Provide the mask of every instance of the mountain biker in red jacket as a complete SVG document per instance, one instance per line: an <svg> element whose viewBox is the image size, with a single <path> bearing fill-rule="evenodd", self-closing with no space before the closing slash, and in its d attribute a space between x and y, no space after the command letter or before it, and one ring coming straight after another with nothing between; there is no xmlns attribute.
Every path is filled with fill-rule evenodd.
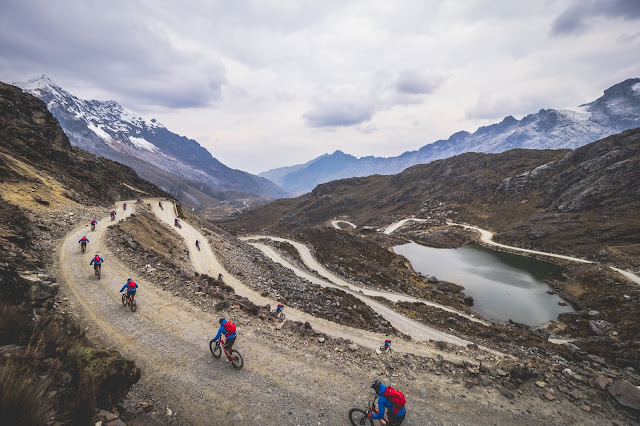
<svg viewBox="0 0 640 426"><path fill-rule="evenodd" d="M400 392L390 387L387 387L378 380L376 380L371 386L378 396L378 413L369 413L368 418L380 420L384 418L385 414L385 410L388 410L388 426L399 426L404 420L406 412L404 397Z"/></svg>
<svg viewBox="0 0 640 426"><path fill-rule="evenodd" d="M229 358L232 347L236 339L236 326L232 323L224 318L220 318L219 322L220 326L216 335L212 340L213 343L219 339L224 332L226 339L224 346L225 355Z"/></svg>
<svg viewBox="0 0 640 426"><path fill-rule="evenodd" d="M101 268L101 263L105 262L104 261L99 255L100 254L96 254L92 260L90 261L90 265L94 264L94 269Z"/></svg>
<svg viewBox="0 0 640 426"><path fill-rule="evenodd" d="M127 297L128 295L132 300L136 293L136 290L138 287L137 283L130 278L129 278L125 284L121 289L120 292L123 292L126 287L127 291Z"/></svg>

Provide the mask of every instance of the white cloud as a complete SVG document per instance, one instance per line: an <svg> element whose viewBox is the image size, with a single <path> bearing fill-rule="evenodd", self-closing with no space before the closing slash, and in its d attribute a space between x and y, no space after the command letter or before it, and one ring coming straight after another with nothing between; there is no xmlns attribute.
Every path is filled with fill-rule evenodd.
<svg viewBox="0 0 640 426"><path fill-rule="evenodd" d="M503 116L532 113L541 108L576 105L596 99L604 89L627 78L640 76L637 0L519 2L490 0L373 2L361 0L288 1L158 0L96 2L27 0L0 1L0 81L23 81L45 72L70 92L85 98L112 99L145 116L154 116L171 130L198 140L227 165L254 172L305 161L336 148L355 155L397 155L462 130L472 131Z"/></svg>

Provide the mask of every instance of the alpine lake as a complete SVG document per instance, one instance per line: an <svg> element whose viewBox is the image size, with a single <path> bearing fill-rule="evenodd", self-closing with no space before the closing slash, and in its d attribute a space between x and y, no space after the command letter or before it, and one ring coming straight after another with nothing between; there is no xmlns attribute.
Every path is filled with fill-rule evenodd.
<svg viewBox="0 0 640 426"><path fill-rule="evenodd" d="M540 325L556 318L560 313L574 311L570 305L562 306L567 303L558 295L546 293L554 289L544 281L545 278L562 279L562 268L556 265L529 257L492 250L473 243L454 249L442 249L429 247L411 242L393 247L395 252L407 258L415 270L427 276L434 276L440 280L451 282L465 287L464 293L473 297L474 301L472 309L483 316L497 321L506 322L510 319L516 322L532 326Z"/></svg>

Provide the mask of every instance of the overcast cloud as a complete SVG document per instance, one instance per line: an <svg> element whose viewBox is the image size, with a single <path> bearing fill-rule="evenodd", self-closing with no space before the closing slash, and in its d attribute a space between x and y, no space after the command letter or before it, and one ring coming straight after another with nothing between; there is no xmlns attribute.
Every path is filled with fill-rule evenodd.
<svg viewBox="0 0 640 426"><path fill-rule="evenodd" d="M460 130L474 131L477 127L499 121L506 115L522 116L546 108L575 106L598 98L606 88L625 79L640 76L640 0L549 0L529 2L508 0L426 1L265 1L151 0L102 2L95 0L3 0L0 4L0 81L15 82L46 74L65 89L83 98L115 101L147 118L155 117L170 130L198 141L228 166L254 172L303 162L336 149L358 156L368 155L389 156L415 149Z"/></svg>

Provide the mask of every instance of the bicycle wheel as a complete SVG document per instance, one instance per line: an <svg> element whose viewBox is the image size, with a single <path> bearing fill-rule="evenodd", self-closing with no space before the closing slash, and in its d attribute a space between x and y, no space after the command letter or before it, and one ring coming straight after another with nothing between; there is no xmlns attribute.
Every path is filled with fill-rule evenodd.
<svg viewBox="0 0 640 426"><path fill-rule="evenodd" d="M126 294L122 294L122 302L123 306L126 306L127 305L126 298Z"/></svg>
<svg viewBox="0 0 640 426"><path fill-rule="evenodd" d="M373 420L367 417L367 413L365 411L358 408L352 408L349 412L349 418L351 425L356 426L362 426L366 425L373 426Z"/></svg>
<svg viewBox="0 0 640 426"><path fill-rule="evenodd" d="M100 281L101 277L101 268L98 268L97 273L98 278Z"/></svg>
<svg viewBox="0 0 640 426"><path fill-rule="evenodd" d="M279 318L282 321L286 320L285 319L285 315L284 313L280 313Z"/></svg>
<svg viewBox="0 0 640 426"><path fill-rule="evenodd" d="M130 307L132 311L132 312L136 312L137 308L137 304L134 298L133 300L132 298L131 302Z"/></svg>
<svg viewBox="0 0 640 426"><path fill-rule="evenodd" d="M238 351L234 349L234 350L231 351L231 362L233 367L237 369L241 369L243 366L243 359L241 355Z"/></svg>
<svg viewBox="0 0 640 426"><path fill-rule="evenodd" d="M219 342L214 343L212 340L210 343L210 350L214 358L220 358L220 357L222 353L222 349L219 343Z"/></svg>

